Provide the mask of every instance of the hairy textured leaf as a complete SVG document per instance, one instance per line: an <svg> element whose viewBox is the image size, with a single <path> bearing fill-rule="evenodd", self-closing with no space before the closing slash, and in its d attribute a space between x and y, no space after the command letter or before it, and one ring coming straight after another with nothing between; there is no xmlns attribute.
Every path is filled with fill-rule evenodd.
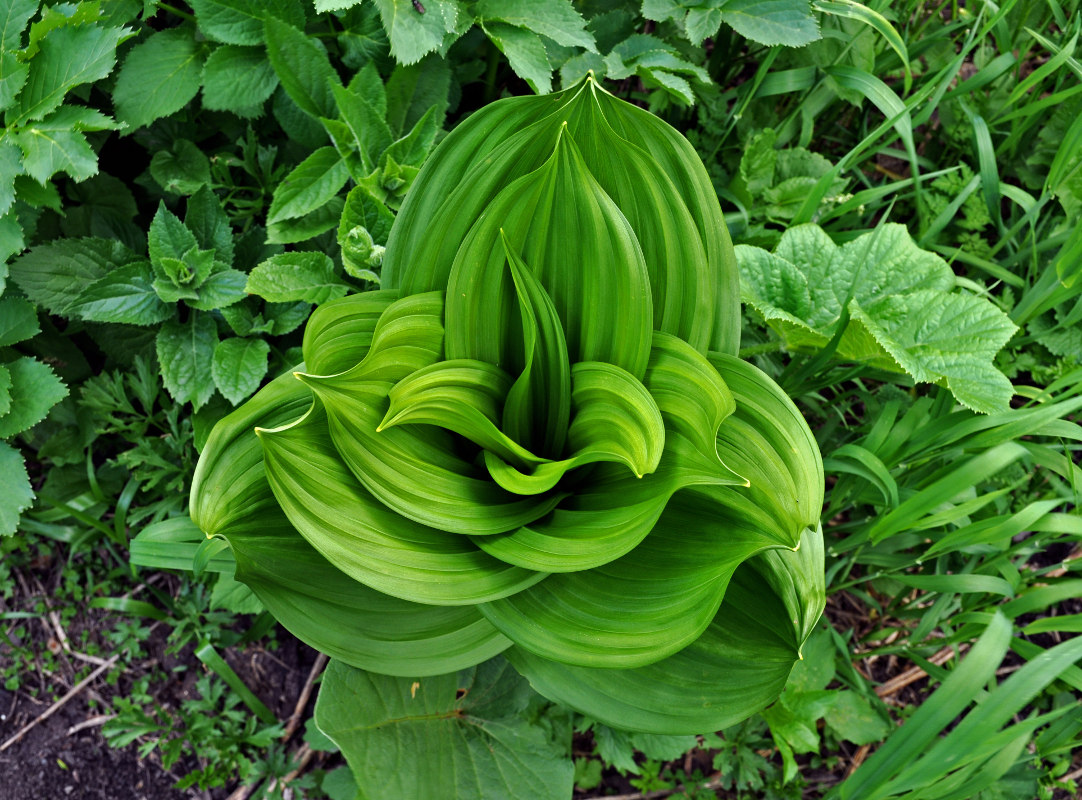
<svg viewBox="0 0 1082 800"><path fill-rule="evenodd" d="M413 64L429 53L435 51L443 54L448 46L468 27L471 21L458 0L431 0L425 6L425 14L418 13L409 0L374 0L391 43L391 54L398 63L408 65Z"/></svg>
<svg viewBox="0 0 1082 800"><path fill-rule="evenodd" d="M54 314L66 314L71 305L79 300L85 287L106 276L110 271L139 260L139 256L119 242L94 238L63 239L33 248L10 265L10 276L31 301Z"/></svg>
<svg viewBox="0 0 1082 800"><path fill-rule="evenodd" d="M990 362L1017 330L1009 318L989 301L967 293L951 291L956 280L948 265L936 255L917 248L902 225L888 224L838 247L817 225L803 225L788 229L773 253L746 245L738 248L746 298L793 347L822 347L833 335L844 311L852 318L838 345L837 355L871 363L880 368L908 373L918 382L944 382L964 405L987 414L1006 408L1013 391L1009 381Z"/></svg>
<svg viewBox="0 0 1082 800"><path fill-rule="evenodd" d="M265 35L268 56L275 72L285 91L298 107L313 117L334 117L336 105L332 88L340 85L340 81L333 69L325 51L316 39L308 37L298 28L274 18L268 18L265 22Z"/></svg>
<svg viewBox="0 0 1082 800"><path fill-rule="evenodd" d="M275 189L268 215L268 223L301 217L325 205L331 198L335 197L349 179L349 172L345 162L333 147L324 147L315 151L290 172Z"/></svg>
<svg viewBox="0 0 1082 800"><path fill-rule="evenodd" d="M224 43L238 45L263 45L263 20L270 18L275 18L298 28L303 28L305 21L305 12L301 0L193 0L191 7L195 12L200 30L210 38Z"/></svg>
<svg viewBox="0 0 1082 800"><path fill-rule="evenodd" d="M68 312L90 321L122 323L141 325L153 325L173 316L174 309L160 300L153 287L153 273L147 261L136 261L113 270L85 288L74 303L68 306Z"/></svg>

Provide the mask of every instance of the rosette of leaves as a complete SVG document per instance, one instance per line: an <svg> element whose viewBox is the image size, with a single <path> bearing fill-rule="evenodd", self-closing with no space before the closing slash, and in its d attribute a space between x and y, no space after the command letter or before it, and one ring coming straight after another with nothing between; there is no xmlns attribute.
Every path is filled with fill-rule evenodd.
<svg viewBox="0 0 1082 800"><path fill-rule="evenodd" d="M692 733L721 728L766 707L780 691L824 603L822 536L817 524L823 493L823 470L814 438L793 404L765 374L736 358L739 312L733 252L707 174L686 140L654 116L616 99L590 80L559 95L502 100L473 115L436 148L403 206L386 245L382 289L327 302L316 310L305 329L303 366L275 380L216 427L204 449L192 490L192 517L207 535L225 537L237 558L237 574L288 629L334 658L372 672L411 677L452 673L503 653L540 693L613 726L657 733Z"/></svg>

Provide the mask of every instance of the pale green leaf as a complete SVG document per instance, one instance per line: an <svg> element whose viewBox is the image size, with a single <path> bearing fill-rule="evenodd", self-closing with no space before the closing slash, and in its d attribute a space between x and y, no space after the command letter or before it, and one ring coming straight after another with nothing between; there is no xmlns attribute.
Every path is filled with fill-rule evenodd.
<svg viewBox="0 0 1082 800"><path fill-rule="evenodd" d="M586 21L568 0L555 0L549 3L538 0L480 0L475 13L485 21L496 20L546 37L566 47L580 47L595 50L594 37L586 30Z"/></svg>
<svg viewBox="0 0 1082 800"><path fill-rule="evenodd" d="M284 220L270 224L267 229L267 242L275 244L292 244L309 240L336 227L339 223L345 200L340 197L334 197L315 210L299 218Z"/></svg>
<svg viewBox="0 0 1082 800"><path fill-rule="evenodd" d="M373 800L448 797L470 798L497 797L509 800L561 800L571 795L573 768L565 754L570 742L569 717L538 718L526 712L532 693L528 684L501 658L462 673L437 676L425 680L397 679L356 671L334 661L328 668L316 707L316 725L342 749L367 797ZM369 781L368 776L379 773L384 779ZM419 762L418 753L427 754Z"/></svg>
<svg viewBox="0 0 1082 800"><path fill-rule="evenodd" d="M512 70L529 84L532 90L538 94L548 94L552 88L551 76L552 70L543 41L538 33L532 30L497 21L487 21L484 26L485 33L507 58Z"/></svg>
<svg viewBox="0 0 1082 800"><path fill-rule="evenodd" d="M153 154L150 164L150 172L155 181L166 191L189 196L211 182L210 164L209 160L199 147L188 139L179 138L174 141L169 149L161 149Z"/></svg>
<svg viewBox="0 0 1082 800"><path fill-rule="evenodd" d="M891 730L890 726L865 698L853 691L843 691L838 695L825 716L826 723L840 739L844 739L858 745L870 744L884 739Z"/></svg>
<svg viewBox="0 0 1082 800"><path fill-rule="evenodd" d="M78 301L84 288L115 269L139 260L138 256L119 242L94 238L60 240L33 248L10 265L10 276L34 303L55 314L65 314L72 304Z"/></svg>
<svg viewBox="0 0 1082 800"><path fill-rule="evenodd" d="M801 225L787 230L773 253L749 246L738 246L745 298L794 348L823 347L833 335L845 309L852 318L838 344L837 355L908 375L918 382L945 383L964 405L987 414L1006 408L1013 391L1007 378L992 365L993 358L1017 330L1013 322L990 301L961 291L952 291L956 280L948 265L935 254L918 249L903 226L890 223L838 247L816 225Z"/></svg>
<svg viewBox="0 0 1082 800"><path fill-rule="evenodd" d="M113 96L119 118L134 129L182 109L197 93L201 84L204 54L203 49L194 39L194 31L181 27L156 32L133 48L128 54L118 74Z"/></svg>
<svg viewBox="0 0 1082 800"><path fill-rule="evenodd" d="M223 339L215 348L212 363L212 374L216 387L231 404L236 405L255 391L258 387L267 370L268 343L262 339L238 338Z"/></svg>
<svg viewBox="0 0 1082 800"><path fill-rule="evenodd" d="M249 293L258 295L269 301L276 302L302 301L307 303L320 304L343 296L349 287L336 276L333 261L323 253L300 251L294 251L273 256L255 267L250 274L245 289Z"/></svg>

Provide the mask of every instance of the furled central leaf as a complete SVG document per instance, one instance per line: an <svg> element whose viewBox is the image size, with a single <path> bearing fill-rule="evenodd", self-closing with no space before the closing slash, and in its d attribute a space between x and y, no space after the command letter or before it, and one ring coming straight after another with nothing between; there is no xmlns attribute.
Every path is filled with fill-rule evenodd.
<svg viewBox="0 0 1082 800"><path fill-rule="evenodd" d="M546 695L614 725L662 733L699 732L744 718L774 699L823 606L822 537L818 524L824 477L816 443L793 405L767 376L734 357L739 319L732 251L709 180L685 141L660 121L612 97L590 80L557 96L499 101L473 116L445 140L419 175L389 237L382 282L393 289L326 302L313 313L304 338L305 367L272 383L215 429L202 458L193 493L193 517L207 533L227 537L238 559L238 575L292 631L351 665L392 675L430 674L480 663L500 651ZM403 619L401 633L374 618L382 609Z"/></svg>

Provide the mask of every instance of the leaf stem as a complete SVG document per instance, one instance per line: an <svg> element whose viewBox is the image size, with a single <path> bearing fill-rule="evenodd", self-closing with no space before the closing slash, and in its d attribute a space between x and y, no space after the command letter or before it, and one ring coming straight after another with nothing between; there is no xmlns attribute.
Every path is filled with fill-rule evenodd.
<svg viewBox="0 0 1082 800"><path fill-rule="evenodd" d="M181 18L192 22L196 22L196 19L194 15L168 3L162 2L157 3L158 8Z"/></svg>

